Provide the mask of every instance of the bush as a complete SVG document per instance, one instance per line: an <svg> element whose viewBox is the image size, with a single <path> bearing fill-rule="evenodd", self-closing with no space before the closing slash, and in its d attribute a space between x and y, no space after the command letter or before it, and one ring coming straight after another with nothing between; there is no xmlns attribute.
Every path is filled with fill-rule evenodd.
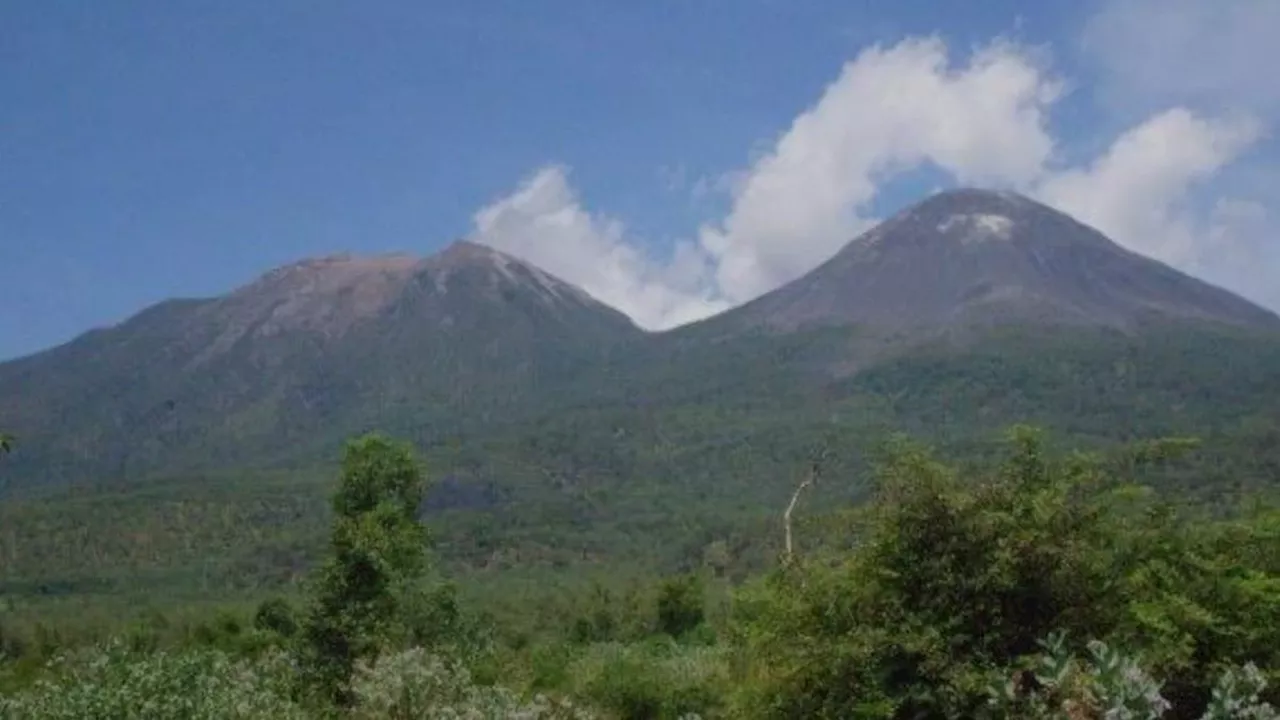
<svg viewBox="0 0 1280 720"><path fill-rule="evenodd" d="M477 686L468 671L459 664L428 653L419 647L402 652L383 656L372 662L362 662L357 665L352 682L353 702L352 717L358 720L461 718L509 718L513 720L589 720L593 715L568 703L539 695L527 701L505 688Z"/></svg>
<svg viewBox="0 0 1280 720"><path fill-rule="evenodd" d="M271 632L286 638L291 638L297 633L298 627L295 611L287 601L281 598L272 598L261 603L255 613L253 624L254 628L262 632Z"/></svg>
<svg viewBox="0 0 1280 720"><path fill-rule="evenodd" d="M1001 672L988 689L990 699L987 715L993 718L1075 718L1080 717L1131 718L1135 720L1155 720L1166 716L1173 706L1162 694L1162 685L1146 672L1138 660L1097 641L1088 642L1089 657L1082 662L1069 652L1061 634L1056 634L1041 643L1045 652L1031 659L1028 669ZM1212 698L1200 720L1276 720L1280 715L1260 698L1268 683L1254 665L1248 664L1239 670L1229 669L1222 674L1212 692Z"/></svg>
<svg viewBox="0 0 1280 720"><path fill-rule="evenodd" d="M697 576L692 574L665 580L660 587L657 602L657 630L678 639L702 624L704 617L702 584Z"/></svg>
<svg viewBox="0 0 1280 720"><path fill-rule="evenodd" d="M570 670L571 664L574 660L574 655L570 646L560 643L547 643L534 646L528 654L529 682L530 687L535 690L562 689L569 685L571 679Z"/></svg>
<svg viewBox="0 0 1280 720"><path fill-rule="evenodd" d="M150 720L262 720L312 717L290 700L291 668L283 655L272 654L251 662L234 660L217 650L189 651L177 654L162 652L138 653L119 643L75 657L59 659L50 664L49 675L25 691L0 699L0 716L9 720L41 720L144 717Z"/></svg>
<svg viewBox="0 0 1280 720"><path fill-rule="evenodd" d="M693 715L713 715L721 708L726 694L727 670L724 651L720 648L683 646L668 640L655 640L648 643L627 645L611 643L594 646L570 665L569 675L573 678L574 694L625 720L687 717Z"/></svg>

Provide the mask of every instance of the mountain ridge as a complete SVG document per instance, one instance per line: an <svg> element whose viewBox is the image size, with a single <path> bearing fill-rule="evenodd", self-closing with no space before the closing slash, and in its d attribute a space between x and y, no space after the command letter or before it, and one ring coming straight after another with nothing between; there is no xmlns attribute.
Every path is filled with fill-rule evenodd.
<svg viewBox="0 0 1280 720"><path fill-rule="evenodd" d="M1270 314L1247 326L1166 316L1147 325L1044 323L1040 313L1019 324L951 322L899 331L838 323L771 324L750 305L664 333L646 333L617 311L527 263L467 241L428 258L361 260L342 255L262 276L228 306L219 298L166 301L44 354L0 365L0 427L18 437L17 450L0 464L0 519L24 538L17 587L96 587L112 577L123 587L139 587L138 567L151 567L147 588L165 592L190 577L193 556L228 578L250 577L266 586L292 578L311 542L299 528L323 528L330 481L345 439L364 432L382 431L419 447L434 485L423 510L439 533L441 556L456 567L555 565L661 554L669 560L698 556L707 545L773 527L816 447L830 451L825 483L805 503L842 504L865 497L868 467L881 442L905 431L959 458L989 454L998 431L1015 422L1039 425L1089 450L1136 438L1203 437L1205 459L1160 486L1224 502L1250 489L1280 487L1280 415L1280 333L1271 329ZM919 222L925 236L906 236L901 248L915 258L939 244L1003 248L1016 233L982 204L1009 200L983 194ZM78 554L86 528L120 529L116 555ZM817 310L848 320L847 282L837 282ZM233 339L210 353L228 324L209 320L240 306ZM1074 233L1075 243L1115 256L1109 240ZM1019 281L1028 265L1017 255L998 269ZM363 296L344 291L352 275L374 278ZM765 305L796 291L783 288L758 301ZM331 293L336 312L310 305ZM265 538L257 533L265 525L281 530Z"/></svg>
<svg viewBox="0 0 1280 720"><path fill-rule="evenodd" d="M974 345L992 328L1022 325L1034 328L1101 327L1134 334L1150 324L1215 325L1274 334L1280 319L1243 299L1129 251L1066 215L1012 193L961 190L944 192L904 209L793 282L715 317L659 333L646 332L620 312L534 265L471 240L459 240L434 255L326 256L279 267L220 297L160 302L109 328L93 330L64 345L0 365L0 426L22 437L24 450L9 465L26 478L138 475L325 458L347 434L378 428L427 444L462 435L482 436L526 419L614 404L648 413L655 403L715 403L727 398L747 409L761 386L782 405L820 397L826 384L958 335Z"/></svg>
<svg viewBox="0 0 1280 720"><path fill-rule="evenodd" d="M545 271L536 264L474 240L459 238L427 257L401 252L360 255L341 253L306 258L271 269L222 295L172 298L154 303L117 323L88 330L62 344L3 361L0 365L26 360L93 335L116 329L171 304L227 303L271 288L279 296L271 310L275 321L297 321L304 325L324 319L326 307L303 302L311 295L328 287L329 294L351 302L353 318L339 311L329 334L362 315L372 314L393 300L386 295L402 288L409 278L423 272L438 272L445 278L463 268L487 267L514 281L513 268L546 290L549 295L568 294L580 302L600 305L617 314L621 312L574 284ZM937 233L957 239L962 246L1007 237L1014 225L1006 213L1009 208L1036 208L1038 213L1077 225L1074 243L1124 256L1175 282L1192 281L1200 295L1213 295L1208 300L1235 306L1224 316L1249 316L1245 323L1280 330L1280 315L1234 293L1115 243L1097 230L1017 192L973 188L943 190L902 209L843 245L836 253L805 274L734 308L664 331L641 330L649 335L671 334L696 325L718 323L724 318L762 314L761 307L781 303L780 296L814 295L813 289L805 287L815 275L825 274L835 267L846 272L852 258L864 259L883 250L886 239L905 221L936 218L935 208L968 205L935 225ZM778 318L761 320L761 325L795 330L811 320L794 321ZM274 321L261 330L268 335L279 328ZM1203 319L1222 320L1208 312ZM991 300L999 300L998 292L989 292ZM854 323L842 320L831 324L846 325ZM956 233L967 225L969 234ZM979 293L984 289L976 285L970 290Z"/></svg>

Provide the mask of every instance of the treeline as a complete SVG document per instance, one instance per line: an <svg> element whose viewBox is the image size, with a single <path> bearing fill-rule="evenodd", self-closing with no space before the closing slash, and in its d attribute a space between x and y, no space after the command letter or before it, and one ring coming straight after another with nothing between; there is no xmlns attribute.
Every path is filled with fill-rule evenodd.
<svg viewBox="0 0 1280 720"><path fill-rule="evenodd" d="M902 438L876 457L871 499L859 507L813 512L813 496L801 495L795 512L794 551L740 582L728 546L712 543L690 572L627 588L598 584L575 596L550 623L489 614L439 573L417 512L425 485L422 470L407 447L373 436L349 444L332 508L328 551L299 594L171 628L136 626L97 646L43 648L27 627L4 627L0 643L9 657L0 668L0 717L273 718L277 717L764 718L1274 718L1280 675L1280 512L1264 509L1218 521L1185 514L1137 481L1195 448L1188 441L1143 442L1108 456L1052 450L1037 431L1019 426L1011 431L1002 456L982 465L955 466ZM818 479L824 485L852 480L828 471Z"/></svg>

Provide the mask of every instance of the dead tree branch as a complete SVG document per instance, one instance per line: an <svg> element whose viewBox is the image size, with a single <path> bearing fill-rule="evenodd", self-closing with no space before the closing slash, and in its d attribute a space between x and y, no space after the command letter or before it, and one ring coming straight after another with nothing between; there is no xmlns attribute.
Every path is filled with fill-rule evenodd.
<svg viewBox="0 0 1280 720"><path fill-rule="evenodd" d="M808 476L797 487L783 514L784 526L784 563L790 565L794 560L794 552L792 522L792 515L802 493L808 488L817 484L823 465L829 454L829 450L824 443L811 457L810 466Z"/></svg>

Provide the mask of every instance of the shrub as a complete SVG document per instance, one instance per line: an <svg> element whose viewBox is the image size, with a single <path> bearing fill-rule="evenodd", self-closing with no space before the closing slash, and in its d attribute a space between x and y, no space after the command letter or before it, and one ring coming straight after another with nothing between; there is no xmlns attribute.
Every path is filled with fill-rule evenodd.
<svg viewBox="0 0 1280 720"><path fill-rule="evenodd" d="M669 640L655 640L647 643L626 645L615 643L595 645L570 665L569 674L573 679L575 695L585 698L601 708L624 720L667 718L671 719L716 713L723 706L728 675L724 649L720 648L683 646Z"/></svg>
<svg viewBox="0 0 1280 720"><path fill-rule="evenodd" d="M703 589L698 577L692 574L665 580L660 587L657 602L657 612L658 630L675 638L679 638L699 626L704 621L703 598Z"/></svg>
<svg viewBox="0 0 1280 720"><path fill-rule="evenodd" d="M352 681L353 704L352 717L359 720L462 718L502 718L514 720L590 720L591 714L566 702L539 695L527 701L506 688L477 686L468 671L459 664L428 653L420 647L384 656L372 662L362 661L357 665Z"/></svg>
<svg viewBox="0 0 1280 720"><path fill-rule="evenodd" d="M50 664L49 675L27 690L8 697L0 697L0 716L8 720L42 720L145 717L149 720L284 720L311 717L289 699L291 670L285 657L277 652L252 661L237 661L216 650L196 650L175 654L165 652L137 653L118 643L77 656L60 658Z"/></svg>
<svg viewBox="0 0 1280 720"><path fill-rule="evenodd" d="M297 633L298 625L293 607L285 600L281 598L272 598L261 603L255 613L253 624L255 629L264 632L272 632L286 638L291 638Z"/></svg>
<svg viewBox="0 0 1280 720"><path fill-rule="evenodd" d="M1139 660L1097 641L1088 642L1089 656L1083 662L1070 653L1061 634L1054 634L1041 643L1045 652L1032 658L1026 672L1004 670L988 688L989 700L987 715L994 718L1115 718L1119 720L1156 720L1165 716L1174 708L1162 694L1162 686L1141 665ZM1252 663L1240 669L1229 669L1222 674L1212 693L1212 699L1200 720L1275 720L1280 717L1272 707L1259 698L1266 687L1266 680Z"/></svg>

